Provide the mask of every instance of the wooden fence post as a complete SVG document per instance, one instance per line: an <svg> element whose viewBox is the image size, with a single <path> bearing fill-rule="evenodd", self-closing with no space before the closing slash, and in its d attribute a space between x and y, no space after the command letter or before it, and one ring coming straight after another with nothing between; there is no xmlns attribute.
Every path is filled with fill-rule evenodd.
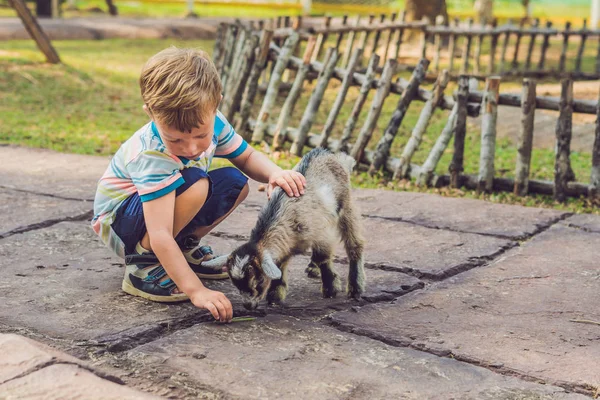
<svg viewBox="0 0 600 400"><path fill-rule="evenodd" d="M328 35L327 31L326 32L320 33L318 34L317 39L315 50L312 57L311 62L313 62L317 60L320 56L322 52L323 47L326 41L327 41ZM324 28L327 30L330 28L332 17L328 15L328 16L325 17L324 24Z"/></svg>
<svg viewBox="0 0 600 400"><path fill-rule="evenodd" d="M463 52L463 64L461 70L461 74L466 74L468 70L469 64L469 56L472 39L472 37L469 33L465 37L464 47ZM469 17L468 22L468 30L472 30L471 29L473 25L473 19Z"/></svg>
<svg viewBox="0 0 600 400"><path fill-rule="evenodd" d="M427 57L427 48L428 36L427 27L429 26L430 22L429 18L428 17L424 17L423 16L422 21L424 23L424 27L422 29L421 42L420 47L421 45L421 51L420 58L423 58L422 59Z"/></svg>
<svg viewBox="0 0 600 400"><path fill-rule="evenodd" d="M263 140L267 124L278 94L282 75L287 66L290 57L294 47L299 39L299 35L294 31L286 40L283 46L275 64L264 99L261 109L257 118L257 120L251 140L254 142L259 142Z"/></svg>
<svg viewBox="0 0 600 400"><path fill-rule="evenodd" d="M305 144L308 136L309 131L314 121L317 111L334 70L338 59L338 54L335 48L329 48L326 54L325 60L325 65L319 76L314 90L309 100L298 129L298 133L290 149L291 153L297 156L301 156Z"/></svg>
<svg viewBox="0 0 600 400"><path fill-rule="evenodd" d="M326 148L330 136L334 126L335 122L340 111L353 79L354 72L362 56L362 49L358 48L354 50L352 57L344 75L341 86L338 88L338 92L325 124L321 133L319 146Z"/></svg>
<svg viewBox="0 0 600 400"><path fill-rule="evenodd" d="M489 57L489 61L487 71L488 75L493 74L495 71L496 53L499 34L495 33L496 28L498 23L496 17L492 22L492 32L490 40L491 40Z"/></svg>
<svg viewBox="0 0 600 400"><path fill-rule="evenodd" d="M243 92L242 85L246 85L254 61L255 51L259 43L258 35L252 34L247 39L240 56L240 61L230 77L230 82L224 95L221 111L228 121L232 121L235 113L239 108Z"/></svg>
<svg viewBox="0 0 600 400"><path fill-rule="evenodd" d="M381 30L377 30L375 33L371 54L376 53L377 53L377 49L378 43L380 39L382 31ZM382 24L384 21L386 16L385 14L381 14L379 23Z"/></svg>
<svg viewBox="0 0 600 400"><path fill-rule="evenodd" d="M449 37L449 44L448 48L449 64L448 71L451 73L453 69L454 65L454 58L455 50L457 39L457 35L456 35L452 32ZM459 26L459 20L456 16L454 19L454 25L457 29Z"/></svg>
<svg viewBox="0 0 600 400"><path fill-rule="evenodd" d="M389 93L391 84L391 81L397 66L397 61L393 59L387 59L382 74L379 80L379 86L373 100L366 119L355 143L350 153L353 158L359 162L362 158L364 150L370 139L379 117L385 99Z"/></svg>
<svg viewBox="0 0 600 400"><path fill-rule="evenodd" d="M459 78L459 86L456 95L456 102L458 106L455 124L453 128L454 144L454 151L452 160L449 167L450 177L450 185L452 188L456 188L460 187L459 178L460 180L460 175L464 170L464 146L466 134L467 105L469 90L469 77L465 75L461 75Z"/></svg>
<svg viewBox="0 0 600 400"><path fill-rule="evenodd" d="M546 32L543 36L543 40L540 57L537 68L539 71L543 71L547 51L549 47L549 40L550 34ZM552 25L552 21L547 21L546 24L546 28L547 30L551 29Z"/></svg>
<svg viewBox="0 0 600 400"><path fill-rule="evenodd" d="M397 31L397 37L395 43L393 54L393 60L397 60L399 55L400 49L400 47L402 43L403 38L404 28L399 28ZM406 12L402 11L400 15L400 21L404 23L406 20ZM600 55L600 51L599 49L599 53Z"/></svg>
<svg viewBox="0 0 600 400"><path fill-rule="evenodd" d="M335 47L339 54L340 50L341 49L339 49L344 36L344 32L339 32L336 42L336 43ZM342 27L344 27L347 25L348 15L344 15L342 18Z"/></svg>
<svg viewBox="0 0 600 400"><path fill-rule="evenodd" d="M358 120L359 115L371 89L372 84L375 78L376 70L379 63L379 57L377 54L373 54L370 59L363 83L361 86L359 94L355 102L349 118L345 124L341 139L340 139L338 151L348 152L348 143L354 129Z"/></svg>
<svg viewBox="0 0 600 400"><path fill-rule="evenodd" d="M515 174L514 195L523 196L528 193L529 179L533 138L534 121L536 105L536 83L534 80L526 79L523 81L522 98L522 107L521 126L519 138L517 158Z"/></svg>
<svg viewBox="0 0 600 400"><path fill-rule="evenodd" d="M572 134L573 93L573 82L571 78L561 79L561 97L559 105L559 116L556 127L556 141L555 174L554 197L557 201L563 202L566 198L568 186L568 182L574 180L574 178L570 163L570 145Z"/></svg>
<svg viewBox="0 0 600 400"><path fill-rule="evenodd" d="M512 70L518 70L519 65L518 61L518 57L520 46L521 41L523 34L525 20L526 19L522 18L519 24L519 28L516 35L516 40L511 67Z"/></svg>
<svg viewBox="0 0 600 400"><path fill-rule="evenodd" d="M231 77L234 77L237 72L238 72L243 59L241 55L247 38L250 34L248 30L243 26L239 25L236 41L232 55L231 63L230 63L227 75L222 79L223 92L225 92Z"/></svg>
<svg viewBox="0 0 600 400"><path fill-rule="evenodd" d="M576 72L581 72L581 64L584 50L587 37L587 19L583 18L583 26L581 32L580 39L581 39L577 55L575 69Z"/></svg>
<svg viewBox="0 0 600 400"><path fill-rule="evenodd" d="M440 57L442 45L442 35L437 32L434 36L434 44L435 50L433 71L438 72L439 70ZM441 14L436 17L435 24L437 26L442 26L444 23L444 18Z"/></svg>
<svg viewBox="0 0 600 400"><path fill-rule="evenodd" d="M412 157L418 148L422 140L424 134L437 106L439 105L450 78L448 70L442 70L439 74L432 90L432 97L426 102L412 131L411 136L404 148L398 164L394 172L393 179L397 180L406 176L409 169Z"/></svg>
<svg viewBox="0 0 600 400"><path fill-rule="evenodd" d="M386 43L383 59L387 61L389 50L393 35L393 29L390 29L388 33L388 37ZM393 12L390 18L390 22L394 23L397 17L397 13Z"/></svg>
<svg viewBox="0 0 600 400"><path fill-rule="evenodd" d="M531 61L532 56L535 43L536 36L540 21L537 17L532 26L533 30L530 36L530 40L527 53L526 60L525 69L526 71L530 69Z"/></svg>
<svg viewBox="0 0 600 400"><path fill-rule="evenodd" d="M568 44L570 33L571 22L566 22L565 27L563 34L563 43L559 64L559 72L563 72L565 71L566 61L566 55L568 48Z"/></svg>
<svg viewBox="0 0 600 400"><path fill-rule="evenodd" d="M426 59L422 58L417 65L406 88L401 96L383 135L377 145L375 151L373 160L369 168L369 174L375 174L383 166L385 166L393 141L411 103L416 96L420 85L424 79L430 62Z"/></svg>
<svg viewBox="0 0 600 400"><path fill-rule="evenodd" d="M310 60L316 44L316 40L315 36L311 36L308 40L304 53L302 65L298 68L293 85L292 86L280 113L274 133L273 138L272 146L276 151L282 146L286 138L286 132L290 118L293 112L296 103L301 94L306 75L310 69Z"/></svg>
<svg viewBox="0 0 600 400"><path fill-rule="evenodd" d="M600 95L599 97L596 110L595 133L595 138L593 146L592 161L592 165L590 179L590 188L589 195L594 198L600 194L600 126Z"/></svg>
<svg viewBox="0 0 600 400"><path fill-rule="evenodd" d="M359 39L359 42L358 47L363 49L365 52L367 43L369 32L365 30L363 30ZM369 17L367 25L368 26L372 25L376 15L372 14Z"/></svg>
<svg viewBox="0 0 600 400"><path fill-rule="evenodd" d="M436 167L443 153L447 147L452 136L453 131L458 111L458 104L456 101L446 123L443 129L431 150L417 177L417 185L421 186L423 185L428 186L434 173Z"/></svg>
<svg viewBox="0 0 600 400"><path fill-rule="evenodd" d="M480 62L482 47L483 40L484 38L484 34L478 34L477 37L475 52L474 59L474 74L479 74L480 72Z"/></svg>
<svg viewBox="0 0 600 400"><path fill-rule="evenodd" d="M225 43L225 37L228 29L226 23L220 23L217 30L217 35L213 49L212 59L218 72L221 73L222 64L220 65L221 60L223 56L223 54Z"/></svg>
<svg viewBox="0 0 600 400"><path fill-rule="evenodd" d="M232 61L234 60L235 46L235 42L241 34L242 27L235 25L231 25L226 38L225 51L224 56L224 60L221 72L221 78L223 89L224 91L226 88L226 83L232 67Z"/></svg>
<svg viewBox="0 0 600 400"><path fill-rule="evenodd" d="M482 102L482 126L481 141L480 160L477 192L485 191L490 192L493 187L496 132L497 109L499 94L500 77L490 77L486 79L486 85Z"/></svg>
<svg viewBox="0 0 600 400"><path fill-rule="evenodd" d="M512 20L508 18L506 30L504 37L501 54L500 65L499 69L502 74L505 70L506 55L509 41L512 27Z"/></svg>
<svg viewBox="0 0 600 400"><path fill-rule="evenodd" d="M356 28L350 31L346 42L346 46L344 50L344 53L341 64L342 68L346 68L349 62L351 56L356 35L357 29L360 25L360 15L357 15L354 26Z"/></svg>
<svg viewBox="0 0 600 400"><path fill-rule="evenodd" d="M258 49L255 56L255 60L247 80L242 97L240 110L235 127L236 131L243 136L245 140L250 140L247 134L247 123L255 97L257 92L259 79L262 72L266 67L271 40L273 36L273 30L262 30Z"/></svg>
<svg viewBox="0 0 600 400"><path fill-rule="evenodd" d="M48 37L42 29L35 18L30 11L23 0L8 0L8 3L14 8L29 34L36 43L41 52L45 55L47 61L50 63L56 64L61 62L57 52L52 45Z"/></svg>

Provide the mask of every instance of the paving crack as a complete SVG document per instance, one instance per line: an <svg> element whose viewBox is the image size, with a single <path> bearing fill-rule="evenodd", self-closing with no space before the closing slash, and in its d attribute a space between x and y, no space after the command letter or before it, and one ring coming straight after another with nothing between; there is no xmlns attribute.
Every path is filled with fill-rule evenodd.
<svg viewBox="0 0 600 400"><path fill-rule="evenodd" d="M0 188L7 189L19 192L37 195L65 200L75 201L88 202L93 202L94 199L77 198L57 195L48 193L31 190L21 189L13 186L1 185L0 184Z"/></svg>
<svg viewBox="0 0 600 400"><path fill-rule="evenodd" d="M424 343L413 340L407 337L403 337L399 339L393 339L385 336L354 325L332 320L330 317L326 324L335 328L343 332L365 337L381 342L394 347L403 347L431 354L440 357L453 359L490 370L501 375L515 377L525 381L555 386L563 389L568 392L573 392L592 397L597 393L598 388L591 385L557 380L548 379L532 375L525 372L508 367L501 363L490 362L454 352L450 350L432 347Z"/></svg>
<svg viewBox="0 0 600 400"><path fill-rule="evenodd" d="M52 359L46 362L37 365L15 376L3 381L0 381L0 385L2 385L29 375L45 368L55 365L72 365L85 370L92 373L100 378L122 385L126 384L118 377L103 372L79 363L52 358Z"/></svg>
<svg viewBox="0 0 600 400"><path fill-rule="evenodd" d="M390 217L368 214L362 214L363 218L380 219L395 222L400 222L431 229L448 231L452 232L469 234L473 234L500 239L521 241L526 240L542 232L558 222L559 222L573 215L573 213L564 213L559 216L551 220L545 224L537 225L533 232L520 235L509 235L495 234L475 231L458 229L445 226L432 225L425 222L421 222L407 219L400 217Z"/></svg>
<svg viewBox="0 0 600 400"><path fill-rule="evenodd" d="M90 210L78 215L46 220L41 222L28 225L21 227L16 228L10 231L0 233L0 239L3 239L13 235L18 234L24 233L35 230L46 228L62 222L81 221L90 220L93 215L93 210Z"/></svg>
<svg viewBox="0 0 600 400"><path fill-rule="evenodd" d="M365 263L365 267L369 269L403 273L426 281L440 281L475 268L486 265L493 261L508 251L519 246L519 242L511 242L502 246L496 252L486 255L469 258L466 262L455 265L439 273L433 273L419 270L418 268L413 268L404 266L390 265L386 263Z"/></svg>
<svg viewBox="0 0 600 400"><path fill-rule="evenodd" d="M588 233L596 234L600 234L600 231L574 224L570 223L564 225L568 226L567 227L578 230Z"/></svg>

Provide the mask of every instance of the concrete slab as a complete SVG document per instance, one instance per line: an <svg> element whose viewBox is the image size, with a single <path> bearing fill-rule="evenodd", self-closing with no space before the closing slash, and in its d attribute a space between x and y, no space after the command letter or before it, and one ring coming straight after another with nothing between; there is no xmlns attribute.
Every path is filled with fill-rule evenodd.
<svg viewBox="0 0 600 400"><path fill-rule="evenodd" d="M222 325L210 323L200 324L130 351L127 358L137 363L141 375L146 369L159 368L186 377L180 385L202 387L221 392L224 398L268 399L425 399L560 399L585 397L566 393L560 388L540 385L496 374L488 370L454 360L442 358L405 348L396 348L368 338L342 333L330 327L285 316L269 316L255 321Z"/></svg>
<svg viewBox="0 0 600 400"><path fill-rule="evenodd" d="M0 385L17 377L22 376L51 364L59 362L88 366L76 358L60 352L42 344L27 338L18 335L10 334L0 334L0 354L2 354L2 358L0 358Z"/></svg>
<svg viewBox="0 0 600 400"><path fill-rule="evenodd" d="M4 237L24 229L28 229L37 225L42 226L53 223L57 221L85 216L86 212L91 212L92 206L91 202L70 200L66 200L54 197L39 195L7 189L2 189L0 192L0 238Z"/></svg>
<svg viewBox="0 0 600 400"><path fill-rule="evenodd" d="M69 154L64 154L49 150L26 148L15 146L0 146L0 187L6 187L29 191L35 193L44 193L71 199L85 199L93 201L95 194L97 182L103 174L110 162L110 157ZM22 167L26 161L27 168Z"/></svg>
<svg viewBox="0 0 600 400"><path fill-rule="evenodd" d="M367 240L365 261L368 265L406 272L422 277L433 279L442 279L481 264L498 254L515 245L512 241L488 236L427 228L407 223L398 222L377 218L363 218L363 227ZM337 254L345 258L342 249L338 249Z"/></svg>
<svg viewBox="0 0 600 400"><path fill-rule="evenodd" d="M566 225L571 227L578 228L591 232L600 233L600 216L596 215L588 214L577 214L579 215L574 215L564 220L562 223Z"/></svg>
<svg viewBox="0 0 600 400"><path fill-rule="evenodd" d="M161 399L155 396L132 389L100 378L87 370L75 365L55 364L22 377L10 381L0 385L0 397L7 400L18 399L45 400L49 399L72 400L87 399L108 400L132 400Z"/></svg>
<svg viewBox="0 0 600 400"><path fill-rule="evenodd" d="M196 314L196 310L189 304L170 306L147 302L127 295L121 291L121 283L124 272L122 260L112 255L99 240L86 222L63 222L48 228L9 237L0 241L0 268L3 272L0 276L0 322L10 326L30 328L55 338L63 338L79 341L83 341L135 327L150 325Z"/></svg>
<svg viewBox="0 0 600 400"><path fill-rule="evenodd" d="M180 324L187 326L210 318L206 311L197 309L189 303L170 305L153 303L127 295L120 290L124 271L122 260L112 255L97 238L86 222L68 222L0 240L0 299L0 322L9 326L26 327L53 337L79 341L91 340L114 349L126 347L139 340L149 340ZM357 304L341 295L338 299L323 299L320 294L320 281L307 278L304 272L309 258L302 256L294 259L290 267L290 294L288 300L289 310L273 311L300 314L307 313L322 315L332 308L341 309ZM401 273L382 271L368 271L369 289L363 301L389 300L423 286L418 279ZM244 310L236 288L228 280L204 282L207 286L224 292L234 304L234 309L238 314ZM205 240L219 254L229 252L241 242L211 236ZM336 266L342 278L346 275L345 266Z"/></svg>
<svg viewBox="0 0 600 400"><path fill-rule="evenodd" d="M398 299L394 304L378 304L365 306L357 312L344 312L333 314L333 322L343 329L386 340L483 365L500 371L567 387L590 395L600 387L600 357L599 334L600 274L596 254L590 250L600 247L600 235L592 234L560 225L556 225L500 259L489 267L474 269L447 280L427 290Z"/></svg>
<svg viewBox="0 0 600 400"><path fill-rule="evenodd" d="M420 277L435 279L441 279L480 264L516 243L509 240L474 234L427 228L408 223L392 221L380 218L362 218L363 230L367 239L365 261L368 266L411 273ZM256 222L260 208L250 203L241 206L227 219L213 231L217 235L247 240ZM345 261L347 257L341 243L335 252L338 259Z"/></svg>
<svg viewBox="0 0 600 400"><path fill-rule="evenodd" d="M479 200L459 198L451 198L430 194L407 192L396 192L376 190L361 190L355 192L355 197L364 215L382 217L421 225L436 228L491 235L514 239L520 239L525 238L539 231L540 227L547 227L566 213L560 211L499 204L495 204Z"/></svg>

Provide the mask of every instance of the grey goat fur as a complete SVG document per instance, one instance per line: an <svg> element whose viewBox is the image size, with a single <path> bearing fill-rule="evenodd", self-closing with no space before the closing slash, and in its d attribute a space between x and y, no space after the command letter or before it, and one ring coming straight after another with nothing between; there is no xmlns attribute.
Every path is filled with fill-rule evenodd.
<svg viewBox="0 0 600 400"><path fill-rule="evenodd" d="M294 169L305 176L307 183L304 196L288 197L280 188L276 188L267 204L262 209L249 240L231 253L203 263L203 265L216 267L226 265L231 280L242 294L245 308L254 309L265 296L269 303L280 303L285 299L287 291L287 264L291 257L311 249L312 255L307 271L312 276L320 274L322 282L322 295L327 298L335 297L341 288L340 280L332 268L332 259L335 246L342 239L349 261L349 269L347 291L349 297L359 299L365 288L365 277L363 257L364 242L359 219L351 198L350 175L355 163L354 158L342 153L334 154L323 148L316 148L305 155Z"/></svg>

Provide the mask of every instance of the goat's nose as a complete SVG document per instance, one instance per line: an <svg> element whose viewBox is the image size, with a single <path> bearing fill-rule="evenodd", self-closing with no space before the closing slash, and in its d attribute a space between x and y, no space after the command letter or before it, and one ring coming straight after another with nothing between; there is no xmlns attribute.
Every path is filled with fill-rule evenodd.
<svg viewBox="0 0 600 400"><path fill-rule="evenodd" d="M245 308L250 311L257 309L258 303L257 301L247 301L243 303L244 308Z"/></svg>

